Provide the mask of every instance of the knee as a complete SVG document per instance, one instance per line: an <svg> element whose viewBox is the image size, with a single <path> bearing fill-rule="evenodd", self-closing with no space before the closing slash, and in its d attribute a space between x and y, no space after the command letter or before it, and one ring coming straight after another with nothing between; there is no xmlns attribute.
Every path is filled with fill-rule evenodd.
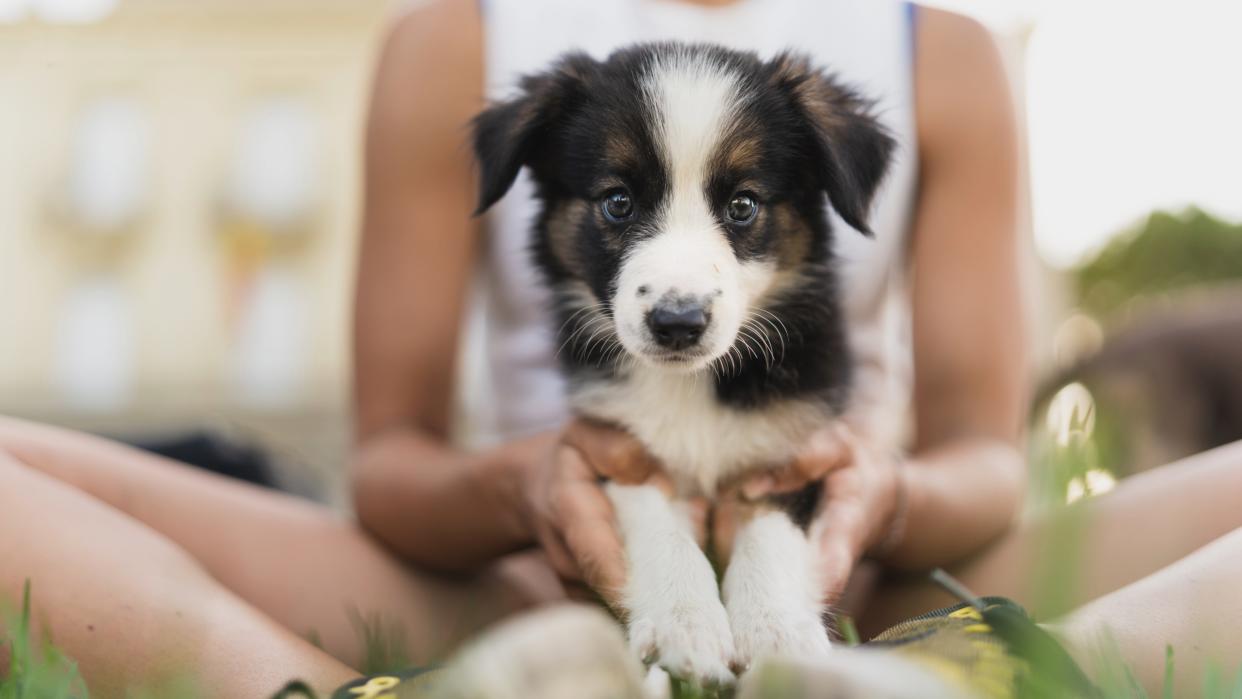
<svg viewBox="0 0 1242 699"><path fill-rule="evenodd" d="M31 463L35 463L32 452L35 446L29 436L25 435L25 424L6 416L0 416L0 478L6 477L18 469L28 472L33 468Z"/></svg>
<svg viewBox="0 0 1242 699"><path fill-rule="evenodd" d="M14 418L4 415L0 415L0 453L8 453L11 457L12 445L16 444L18 435L19 435L24 424Z"/></svg>
<svg viewBox="0 0 1242 699"><path fill-rule="evenodd" d="M18 476L16 475L28 469L17 457L17 456L7 449L4 444L0 441L0 492L7 490L6 485Z"/></svg>
<svg viewBox="0 0 1242 699"><path fill-rule="evenodd" d="M13 459L28 466L38 463L45 450L44 445L50 438L50 433L54 428L20 420L6 416L0 415L0 453L6 454Z"/></svg>
<svg viewBox="0 0 1242 699"><path fill-rule="evenodd" d="M108 502L115 503L119 481L118 476L110 467L115 460L109 458L109 453L98 444L87 441L95 438L64 428L0 416L0 452L28 472L35 472Z"/></svg>

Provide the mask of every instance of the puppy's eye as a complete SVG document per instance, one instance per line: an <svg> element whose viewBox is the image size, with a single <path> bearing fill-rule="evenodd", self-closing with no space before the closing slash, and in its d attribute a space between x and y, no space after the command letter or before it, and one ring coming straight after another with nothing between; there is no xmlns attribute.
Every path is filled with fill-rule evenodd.
<svg viewBox="0 0 1242 699"><path fill-rule="evenodd" d="M601 208L604 215L611 222L618 223L628 219L634 214L634 204L628 191L620 188L607 193L601 202Z"/></svg>
<svg viewBox="0 0 1242 699"><path fill-rule="evenodd" d="M729 221L739 224L747 224L753 221L757 215L759 208L759 204L752 195L744 193L739 193L732 198L726 207L725 214Z"/></svg>

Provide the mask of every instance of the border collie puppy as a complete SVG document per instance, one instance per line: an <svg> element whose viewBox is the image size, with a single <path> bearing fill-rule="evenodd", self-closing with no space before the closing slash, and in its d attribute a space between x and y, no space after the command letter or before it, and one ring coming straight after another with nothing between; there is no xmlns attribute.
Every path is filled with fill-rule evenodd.
<svg viewBox="0 0 1242 699"><path fill-rule="evenodd" d="M631 643L640 654L678 675L706 682L730 682L733 668L768 654L817 656L830 650L815 562L804 531L810 511L791 512L786 500L755 506L740 525L722 585L696 542L678 498L716 493L718 485L751 471L785 464L815 431L836 419L845 406L851 369L830 248L828 201L846 223L865 234L871 199L884 174L894 143L868 111L871 104L796 54L783 54L771 60L714 46L661 43L622 49L601 63L581 53L567 54L546 72L524 78L519 96L485 110L475 121L475 146L481 169L480 213L506 194L523 165L530 169L542 208L534 228L533 257L554 294L562 361L576 412L628 429L662 463L678 487L672 499L653 486L606 485L618 519L630 569L624 597Z"/></svg>

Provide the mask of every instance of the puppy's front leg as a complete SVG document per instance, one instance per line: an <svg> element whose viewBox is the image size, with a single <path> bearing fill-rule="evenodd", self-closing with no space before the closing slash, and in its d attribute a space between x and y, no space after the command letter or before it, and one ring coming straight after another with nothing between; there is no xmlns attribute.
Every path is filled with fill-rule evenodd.
<svg viewBox="0 0 1242 699"><path fill-rule="evenodd" d="M720 599L715 573L705 555L695 540L688 514L682 505L671 500L655 486L626 486L610 483L605 489L615 509L629 564L624 600L629 613L628 628L631 644L643 659L656 658L659 664L675 675L709 684L727 683L734 679L730 667L734 659L734 647L727 614Z"/></svg>
<svg viewBox="0 0 1242 699"><path fill-rule="evenodd" d="M728 612L740 663L747 666L764 657L775 655L807 659L821 658L830 651L830 643L823 619L822 591L818 582L813 550L805 534L785 512L773 509L759 509L751 512L736 534L732 555L722 586L722 596Z"/></svg>

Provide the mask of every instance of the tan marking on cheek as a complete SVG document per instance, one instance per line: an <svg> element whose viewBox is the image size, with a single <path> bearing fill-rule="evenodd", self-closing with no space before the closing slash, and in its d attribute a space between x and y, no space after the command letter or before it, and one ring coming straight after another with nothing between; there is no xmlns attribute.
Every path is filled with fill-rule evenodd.
<svg viewBox="0 0 1242 699"><path fill-rule="evenodd" d="M811 253L812 232L790 204L779 204L772 207L771 212L776 226L772 232L776 236L775 249L778 266L781 270L792 270L801 266Z"/></svg>
<svg viewBox="0 0 1242 699"><path fill-rule="evenodd" d="M582 266L575 249L575 241L582 224L589 212L589 205L586 201L576 200L560 205L547 220L547 233L550 247L555 258L569 271L576 276L582 277Z"/></svg>

